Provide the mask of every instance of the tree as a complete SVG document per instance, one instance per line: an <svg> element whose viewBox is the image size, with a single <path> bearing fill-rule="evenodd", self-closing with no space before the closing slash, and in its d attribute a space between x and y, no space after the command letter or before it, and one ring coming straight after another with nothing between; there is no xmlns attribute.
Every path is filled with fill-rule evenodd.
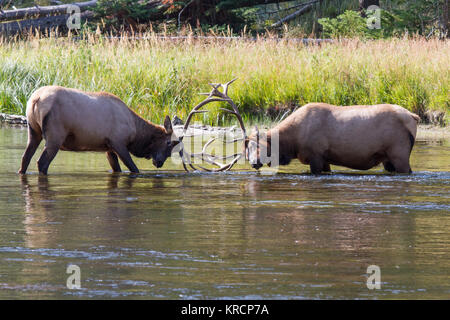
<svg viewBox="0 0 450 320"><path fill-rule="evenodd" d="M365 12L370 6L374 5L379 7L380 5L379 0L359 0L359 8L361 15L361 16L366 17L366 13Z"/></svg>
<svg viewBox="0 0 450 320"><path fill-rule="evenodd" d="M444 0L443 3L443 11L441 20L442 30L442 37L450 37L449 30L448 4L448 0Z"/></svg>

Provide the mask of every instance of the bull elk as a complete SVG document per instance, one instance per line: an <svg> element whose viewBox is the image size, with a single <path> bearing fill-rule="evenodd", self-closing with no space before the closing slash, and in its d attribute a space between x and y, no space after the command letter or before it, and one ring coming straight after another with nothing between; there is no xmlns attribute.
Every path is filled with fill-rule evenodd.
<svg viewBox="0 0 450 320"><path fill-rule="evenodd" d="M26 113L28 122L28 142L23 158L19 174L25 174L30 161L41 141L44 137L46 142L45 147L37 163L40 174L47 174L49 165L59 150L70 151L87 151L106 152L107 158L114 172L120 172L121 169L118 158L126 165L131 172L138 173L139 170L131 158L130 153L137 157L152 158L155 166L159 169L171 154L173 148L179 141L174 136L170 119L167 115L163 126L156 125L142 118L129 108L117 97L110 93L100 92L93 93L56 86L47 86L34 91L27 103Z"/></svg>
<svg viewBox="0 0 450 320"><path fill-rule="evenodd" d="M409 159L415 140L419 116L397 105L383 104L371 106L336 106L323 103L310 103L300 108L275 127L268 131L265 139L261 139L259 132L254 132L249 138L246 157L250 162L253 168L258 169L265 164L270 165L270 161L272 145L271 136L277 134L278 138L278 159L280 165L288 165L291 160L296 158L302 163L310 166L311 173L316 174L330 171L330 165L337 165L360 170L367 170L381 163L387 171L399 173L411 173Z"/></svg>

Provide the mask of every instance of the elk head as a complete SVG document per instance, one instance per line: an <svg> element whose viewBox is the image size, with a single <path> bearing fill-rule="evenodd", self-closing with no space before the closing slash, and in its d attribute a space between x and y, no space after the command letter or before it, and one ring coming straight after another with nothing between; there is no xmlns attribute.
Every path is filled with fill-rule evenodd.
<svg viewBox="0 0 450 320"><path fill-rule="evenodd" d="M254 131L247 140L246 145L246 158L254 169L258 170L265 164L271 165L270 161L271 153L271 138L270 134L260 134L257 126L256 125Z"/></svg>
<svg viewBox="0 0 450 320"><path fill-rule="evenodd" d="M145 157L148 159L152 158L153 165L158 168L162 167L167 158L171 156L174 147L180 142L174 133L170 118L169 116L165 116L164 125L158 133L159 137L152 138L152 144L148 146L148 151Z"/></svg>

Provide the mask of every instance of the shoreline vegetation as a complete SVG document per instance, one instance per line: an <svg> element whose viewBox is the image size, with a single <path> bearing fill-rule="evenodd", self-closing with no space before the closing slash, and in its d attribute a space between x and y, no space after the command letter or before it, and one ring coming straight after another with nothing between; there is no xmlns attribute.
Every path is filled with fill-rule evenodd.
<svg viewBox="0 0 450 320"><path fill-rule="evenodd" d="M450 126L442 126L419 123L416 138L418 140L429 140L450 139ZM195 125L191 125L187 134L191 135L196 134L201 134L208 135L226 131L233 131L234 134L237 126L227 127L210 126L197 124ZM3 126L21 128L25 128L27 124L27 121L25 116L0 113L0 128ZM276 123L266 123L258 125L265 131L276 125ZM174 125L175 134L181 134L183 129L183 125ZM247 130L251 130L250 126Z"/></svg>
<svg viewBox="0 0 450 320"><path fill-rule="evenodd" d="M418 114L425 123L448 125L450 113L450 40L426 39L419 37L410 37L375 40L348 39L314 45L308 45L287 39L268 41L262 37L254 41L197 39L188 37L175 41L161 39L156 33L142 33L134 37L106 38L94 32L88 32L80 39L53 36L45 37L35 35L20 39L0 39L0 112L12 114L24 115L27 101L33 91L44 85L59 85L89 91L105 91L115 94L142 117L156 123L161 123L166 114L185 119L190 110L203 99L198 93L209 91L208 82L225 82L237 77L238 81L230 86L229 95L238 106L246 124L270 124L279 121L295 109L310 102L322 102L339 105L391 103L400 105ZM214 126L225 126L233 123L233 118L219 109L225 104L215 103L208 107L209 112L195 118L201 123Z"/></svg>

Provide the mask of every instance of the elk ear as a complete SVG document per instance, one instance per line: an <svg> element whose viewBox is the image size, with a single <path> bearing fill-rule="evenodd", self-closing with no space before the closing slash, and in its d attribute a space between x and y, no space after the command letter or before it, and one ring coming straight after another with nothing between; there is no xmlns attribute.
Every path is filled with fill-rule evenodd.
<svg viewBox="0 0 450 320"><path fill-rule="evenodd" d="M171 121L169 116L166 116L164 122L164 127L167 133L168 134L172 134L173 130Z"/></svg>

